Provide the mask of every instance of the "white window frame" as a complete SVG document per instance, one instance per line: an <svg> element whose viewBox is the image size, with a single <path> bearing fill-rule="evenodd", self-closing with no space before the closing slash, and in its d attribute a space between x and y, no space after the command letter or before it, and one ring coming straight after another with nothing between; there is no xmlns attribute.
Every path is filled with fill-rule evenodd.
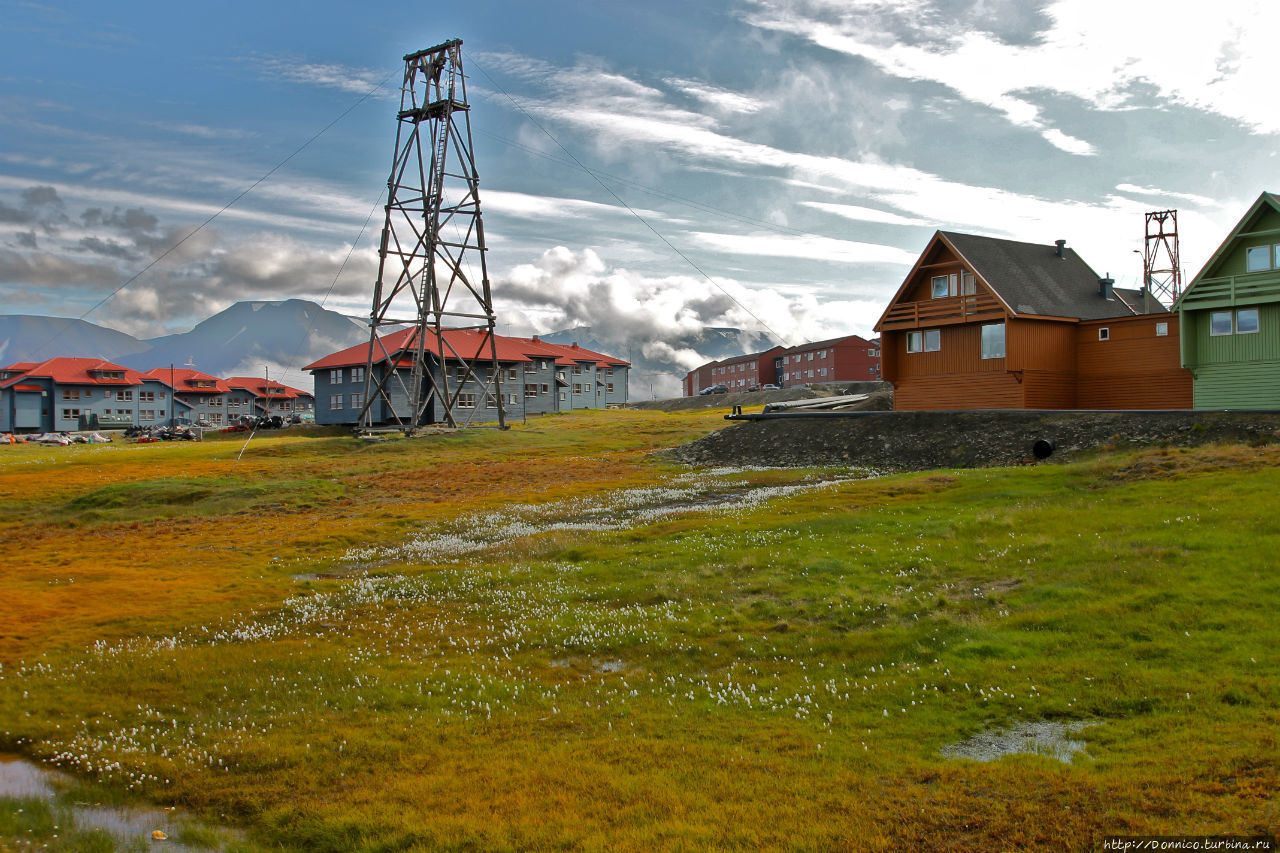
<svg viewBox="0 0 1280 853"><path fill-rule="evenodd" d="M1235 334L1254 334L1259 332L1260 324L1260 313L1258 308L1248 308L1244 309L1238 309L1235 313ZM1253 319L1252 328L1246 330L1241 328L1241 317L1248 314L1252 314Z"/></svg>
<svg viewBox="0 0 1280 853"><path fill-rule="evenodd" d="M343 372L341 368L337 368L329 370L329 384L342 384L343 380L342 378Z"/></svg>
<svg viewBox="0 0 1280 853"><path fill-rule="evenodd" d="M536 398L539 392L537 383L526 383L525 386L524 396L527 398Z"/></svg>
<svg viewBox="0 0 1280 853"><path fill-rule="evenodd" d="M476 394L473 392L460 392L457 396L455 402L455 408L464 409L472 409L476 408Z"/></svg>
<svg viewBox="0 0 1280 853"><path fill-rule="evenodd" d="M1251 273L1269 270L1273 268L1273 254L1280 250L1280 246L1264 245L1266 246L1253 246L1246 249L1246 272Z"/></svg>
<svg viewBox="0 0 1280 853"><path fill-rule="evenodd" d="M331 394L329 397L329 409L332 411L341 411L344 407L344 394Z"/></svg>
<svg viewBox="0 0 1280 853"><path fill-rule="evenodd" d="M1005 322L991 324L985 324L981 326L981 359L987 359L1005 358L1006 354L1006 335ZM994 330L998 330L999 334L997 342ZM993 331L989 335L989 329Z"/></svg>
<svg viewBox="0 0 1280 853"><path fill-rule="evenodd" d="M1232 334L1233 326L1231 311L1212 311L1209 317L1209 333L1211 337L1228 336ZM1220 325L1215 326L1215 320L1225 319L1225 328Z"/></svg>
<svg viewBox="0 0 1280 853"><path fill-rule="evenodd" d="M1100 327L1098 330L1098 341L1103 342L1110 340L1109 331L1109 327Z"/></svg>
<svg viewBox="0 0 1280 853"><path fill-rule="evenodd" d="M1160 321L1155 324L1155 336L1167 336L1169 325L1167 321Z"/></svg>
<svg viewBox="0 0 1280 853"><path fill-rule="evenodd" d="M932 276L930 280L931 298L947 298L950 294L950 276L946 275Z"/></svg>
<svg viewBox="0 0 1280 853"><path fill-rule="evenodd" d="M350 367L350 381L354 383L359 382L363 382L365 378L365 367Z"/></svg>
<svg viewBox="0 0 1280 853"><path fill-rule="evenodd" d="M364 402L364 396L363 392L357 392L349 394L350 402L350 408L353 410L363 408Z"/></svg>

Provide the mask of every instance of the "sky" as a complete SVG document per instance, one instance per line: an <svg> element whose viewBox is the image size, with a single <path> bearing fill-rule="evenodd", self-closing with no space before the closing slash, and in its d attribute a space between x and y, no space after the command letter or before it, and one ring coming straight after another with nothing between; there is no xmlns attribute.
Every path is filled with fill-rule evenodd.
<svg viewBox="0 0 1280 853"><path fill-rule="evenodd" d="M1144 212L1177 208L1184 276L1189 282L1262 190L1280 190L1272 34L1280 30L1280 3L1243 0L1154 4L1112 0L785 0L458 2L36 2L0 2L0 313L77 317L146 338L181 331L237 301L308 298L351 316L369 316L405 54L460 37L498 331L526 335L587 324L620 355L641 351L667 361L673 378L701 362L690 336L706 325L756 329L787 346L847 334L867 335L934 232L941 229L1043 243L1064 239L1097 271L1130 288L1141 283Z"/></svg>

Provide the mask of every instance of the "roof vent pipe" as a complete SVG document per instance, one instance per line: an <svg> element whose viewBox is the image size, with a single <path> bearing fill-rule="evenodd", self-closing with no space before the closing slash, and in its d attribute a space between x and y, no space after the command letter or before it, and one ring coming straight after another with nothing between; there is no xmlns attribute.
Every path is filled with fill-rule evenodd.
<svg viewBox="0 0 1280 853"><path fill-rule="evenodd" d="M1054 241L1057 248L1057 256L1061 259L1065 259L1065 252L1066 240L1062 239Z"/></svg>
<svg viewBox="0 0 1280 853"><path fill-rule="evenodd" d="M1107 276L1099 280L1099 292L1103 299L1110 301L1114 301L1114 280L1110 278L1108 272Z"/></svg>

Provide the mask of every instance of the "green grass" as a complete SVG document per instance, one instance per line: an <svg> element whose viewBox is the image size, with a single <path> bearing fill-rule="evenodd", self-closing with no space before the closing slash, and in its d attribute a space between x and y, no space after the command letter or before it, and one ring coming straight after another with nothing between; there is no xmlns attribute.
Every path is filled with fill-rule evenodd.
<svg viewBox="0 0 1280 853"><path fill-rule="evenodd" d="M417 502L412 511L366 518L361 554L342 556L351 542L316 547L290 568L369 569L368 576L298 581L280 573L258 583L252 606L212 601L177 624L163 618L93 647L60 647L6 663L0 673L0 746L50 761L123 796L188 807L212 822L246 827L251 845L294 850L591 849L1094 849L1106 834L1271 833L1278 829L1279 583L1273 568L1280 537L1270 496L1280 490L1279 452L1228 447L1112 453L1078 464L847 479L843 471L746 471L685 479L678 468L637 460L612 482L556 483L536 472L570 471L575 458L610 452L608 421L568 421L564 433L469 433L428 449L322 440L271 445L279 459L253 476L321 482L316 506L345 507L363 483L376 493L408 493L409 466L454 452L478 466L532 465L498 497L478 470L456 506ZM1031 755L984 763L942 758L940 748L992 727L1030 720L1085 721L1086 754L1067 764ZM216 521L220 508L257 505L221 481L178 481L158 475L88 493L89 513L150 512L185 501ZM636 419L648 446L659 446L695 422ZM693 508L679 513L652 511L666 501ZM726 496L776 497L725 505ZM589 516L592 530L565 529Z"/></svg>

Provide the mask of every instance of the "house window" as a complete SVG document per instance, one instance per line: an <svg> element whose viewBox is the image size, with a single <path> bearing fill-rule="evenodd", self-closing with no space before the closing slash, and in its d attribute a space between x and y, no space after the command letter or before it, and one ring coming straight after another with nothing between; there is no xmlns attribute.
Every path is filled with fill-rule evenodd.
<svg viewBox="0 0 1280 853"><path fill-rule="evenodd" d="M1247 249L1246 258L1246 266L1247 272L1251 272L1265 271L1272 268L1272 256L1273 248L1270 246L1256 246ZM1280 251L1280 245L1275 248Z"/></svg>
<svg viewBox="0 0 1280 853"><path fill-rule="evenodd" d="M976 295L976 283L975 276L970 272L966 271L962 271L960 275L961 285L961 295Z"/></svg>
<svg viewBox="0 0 1280 853"><path fill-rule="evenodd" d="M80 409L76 408L64 408L62 411L62 418L66 420L78 418L80 414Z"/></svg>
<svg viewBox="0 0 1280 853"><path fill-rule="evenodd" d="M155 403L155 391L139 391L139 402Z"/></svg>
<svg viewBox="0 0 1280 853"><path fill-rule="evenodd" d="M133 394L132 390L116 391L116 401L133 401Z"/></svg>
<svg viewBox="0 0 1280 853"><path fill-rule="evenodd" d="M537 365L533 362L530 362L524 365L524 372L527 374L531 374L536 373L537 369Z"/></svg>
<svg viewBox="0 0 1280 853"><path fill-rule="evenodd" d="M149 409L144 409L139 412L140 420L146 421L155 420L155 410Z"/></svg>
<svg viewBox="0 0 1280 853"><path fill-rule="evenodd" d="M907 332L907 349L908 353L940 351L940 329Z"/></svg>
<svg viewBox="0 0 1280 853"><path fill-rule="evenodd" d="M868 349L868 356L874 358L879 357L879 353L878 349Z"/></svg>
<svg viewBox="0 0 1280 853"><path fill-rule="evenodd" d="M1236 312L1236 334L1244 334L1257 333L1259 330L1259 312L1257 308L1241 309Z"/></svg>
<svg viewBox="0 0 1280 853"><path fill-rule="evenodd" d="M931 298L946 298L949 294L949 276L945 275L935 276L931 278Z"/></svg>
<svg viewBox="0 0 1280 853"><path fill-rule="evenodd" d="M996 323L981 326L981 359L1005 358L1005 323Z"/></svg>
<svg viewBox="0 0 1280 853"><path fill-rule="evenodd" d="M365 367L352 367L350 370L350 382L363 382L365 378Z"/></svg>
<svg viewBox="0 0 1280 853"><path fill-rule="evenodd" d="M542 383L540 387L541 393L549 393L550 387L548 383Z"/></svg>
<svg viewBox="0 0 1280 853"><path fill-rule="evenodd" d="M613 394L615 388L614 383L606 383L606 393Z"/></svg>
<svg viewBox="0 0 1280 853"><path fill-rule="evenodd" d="M80 400L80 389L68 389L64 388L62 391L62 399L67 401L72 400Z"/></svg>
<svg viewBox="0 0 1280 853"><path fill-rule="evenodd" d="M342 370L340 369L331 369L329 372L329 384L342 384Z"/></svg>
<svg viewBox="0 0 1280 853"><path fill-rule="evenodd" d="M496 408L498 405L496 398L491 395L486 395L485 402L486 400L486 408Z"/></svg>
<svg viewBox="0 0 1280 853"><path fill-rule="evenodd" d="M339 394L332 394L329 398L329 406L330 410L343 410L343 395Z"/></svg>
<svg viewBox="0 0 1280 853"><path fill-rule="evenodd" d="M476 394L472 392L464 392L457 395L455 407L461 409L474 409L476 406Z"/></svg>
<svg viewBox="0 0 1280 853"><path fill-rule="evenodd" d="M514 368L509 368L507 371L507 380L517 380L517 370Z"/></svg>
<svg viewBox="0 0 1280 853"><path fill-rule="evenodd" d="M1163 321L1155 323L1155 332L1156 336L1168 336L1168 322Z"/></svg>
<svg viewBox="0 0 1280 853"><path fill-rule="evenodd" d="M358 409L363 408L364 400L364 394L362 393L354 393L350 394L350 409Z"/></svg>
<svg viewBox="0 0 1280 853"><path fill-rule="evenodd" d="M525 385L525 396L526 398L538 396L538 385L535 383L529 383Z"/></svg>
<svg viewBox="0 0 1280 853"><path fill-rule="evenodd" d="M223 399L220 397L214 397L208 400L208 405L212 407L222 407L223 403Z"/></svg>
<svg viewBox="0 0 1280 853"><path fill-rule="evenodd" d="M806 357L808 361L813 361L814 359L815 354L814 352L810 352L806 354Z"/></svg>
<svg viewBox="0 0 1280 853"><path fill-rule="evenodd" d="M567 401L567 391L561 390L559 394L559 398L561 402Z"/></svg>
<svg viewBox="0 0 1280 853"><path fill-rule="evenodd" d="M513 393L508 393L508 404L513 407L519 405L519 398L517 394Z"/></svg>
<svg viewBox="0 0 1280 853"><path fill-rule="evenodd" d="M1109 328L1103 327L1098 329L1098 341L1109 341Z"/></svg>
<svg viewBox="0 0 1280 853"><path fill-rule="evenodd" d="M1219 311L1210 313L1210 336L1221 336L1230 335L1232 331L1232 319L1230 311Z"/></svg>
<svg viewBox="0 0 1280 853"><path fill-rule="evenodd" d="M211 425L217 427L222 425L223 421L223 417L222 413L210 413L208 416Z"/></svg>
<svg viewBox="0 0 1280 853"><path fill-rule="evenodd" d="M575 383L573 386L573 394L581 394L583 385L579 383Z"/></svg>

